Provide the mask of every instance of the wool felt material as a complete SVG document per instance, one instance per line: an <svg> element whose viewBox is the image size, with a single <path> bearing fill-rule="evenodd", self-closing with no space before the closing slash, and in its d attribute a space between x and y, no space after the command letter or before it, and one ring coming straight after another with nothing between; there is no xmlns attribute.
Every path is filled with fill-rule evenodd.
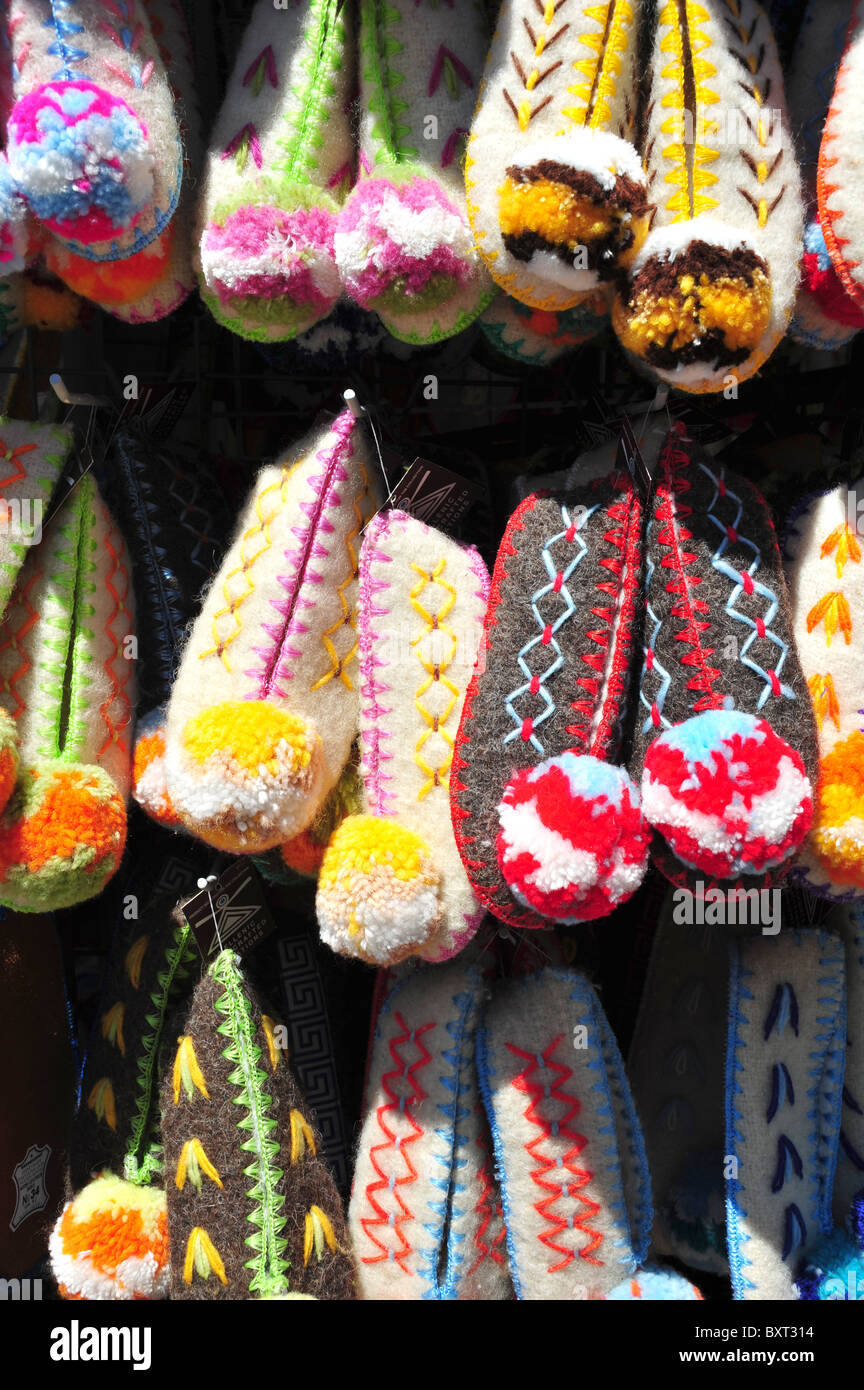
<svg viewBox="0 0 864 1390"><path fill-rule="evenodd" d="M837 937L822 931L786 931L775 937L742 938L730 946L729 1026L726 1059L726 1125L725 1154L735 1159L726 1176L727 1238L733 1297L740 1301L795 1300L795 1272L808 1251L832 1228L832 1195L840 1126L845 1044L844 947Z"/></svg>
<svg viewBox="0 0 864 1390"><path fill-rule="evenodd" d="M477 968L456 962L438 968L414 971L392 989L378 1014L366 1090L365 1116L359 1142L349 1214L349 1226L360 1295L364 1300L497 1300L511 1298L501 1205L493 1170L491 1143L479 1094L474 1059L475 1030L484 991Z"/></svg>
<svg viewBox="0 0 864 1390"><path fill-rule="evenodd" d="M713 392L753 375L783 338L795 301L803 219L799 172L786 114L782 74L771 29L762 8L752 0L663 0L658 12L643 153L653 217L650 232L629 267L627 283L616 296L612 322L625 349L664 381L689 392Z"/></svg>
<svg viewBox="0 0 864 1390"><path fill-rule="evenodd" d="M838 1226L809 1253L803 1268L799 1271L796 1283L799 1299L809 1301L857 1301L864 1289L864 1259L861 1220L864 1209L864 1193L858 1193L844 1228Z"/></svg>
<svg viewBox="0 0 864 1390"><path fill-rule="evenodd" d="M827 250L840 283L856 306L864 309L864 273L861 262L864 251L864 210L861 206L859 182L859 136L862 113L864 70L864 12L860 0L856 0L849 15L844 47L823 131L818 163L817 180L818 212Z"/></svg>
<svg viewBox="0 0 864 1390"><path fill-rule="evenodd" d="M795 642L812 701L818 730L821 777L812 830L793 873L796 878L821 896L843 899L864 896L864 730L862 726L858 642L864 628L864 566L857 526L856 500L862 489L861 482L809 498L791 516L784 541L784 556Z"/></svg>
<svg viewBox="0 0 864 1390"><path fill-rule="evenodd" d="M809 831L819 776L817 738L812 706L794 646L791 614L773 526L766 504L752 485L720 462L701 456L679 421L670 432L659 459L646 536L644 651L628 764L634 781L641 784L643 814L658 832L652 852L655 864L674 882L700 893L717 886L766 887L783 879Z"/></svg>
<svg viewBox="0 0 864 1390"><path fill-rule="evenodd" d="M607 291L599 290L583 297L573 308L559 312L532 308L500 291L478 320L481 330L488 343L505 357L531 367L547 365L599 334L608 324L609 300Z"/></svg>
<svg viewBox="0 0 864 1390"><path fill-rule="evenodd" d="M0 618L4 614L20 570L32 547L37 544L41 533L42 515L47 509L73 441L72 431L62 426L48 426L0 417L0 504L9 523L0 528Z"/></svg>
<svg viewBox="0 0 864 1390"><path fill-rule="evenodd" d="M174 101L144 0L17 0L10 6L9 31L12 51L15 104L7 121L7 155L12 176L34 217L75 251L91 260L116 261L138 252L161 234L176 211L182 178L182 150Z"/></svg>
<svg viewBox="0 0 864 1390"><path fill-rule="evenodd" d="M341 1301L355 1297L355 1283L341 1201L333 1179L320 1156L321 1135L291 1072L284 1042L285 1027L265 1013L235 954L225 950L216 957L195 990L162 1091L162 1127L169 1230L172 1251L171 1298L182 1300L282 1299L304 1297Z"/></svg>
<svg viewBox="0 0 864 1390"><path fill-rule="evenodd" d="M21 763L14 791L0 819L0 902L23 911L57 910L96 895L119 866L126 840L126 800L130 786L136 682L133 654L134 609L125 544L89 473L82 476L47 524L40 545L28 551L0 628L0 705L15 722Z"/></svg>
<svg viewBox="0 0 864 1390"><path fill-rule="evenodd" d="M789 327L790 337L812 348L833 350L849 342L864 324L864 311L848 294L835 269L825 241L819 213L816 185L819 155L824 126L848 27L849 15L847 7L840 9L809 0L793 54L787 85L791 124L796 133L805 198L805 215L801 283Z"/></svg>
<svg viewBox="0 0 864 1390"><path fill-rule="evenodd" d="M361 305L375 311L393 336L413 344L437 342L459 333L473 322L491 300L495 291L475 246L468 223L462 167L463 150L488 42L488 29L481 0L464 0L458 7L412 3L408 0L360 0L359 61L361 108L359 135L360 177L339 216L335 240L335 256L346 292Z"/></svg>
<svg viewBox="0 0 864 1390"><path fill-rule="evenodd" d="M338 781L307 828L280 846L279 853L286 868L305 877L317 880L329 844L339 827L348 817L360 814L364 807L363 783L359 770L359 751L355 745Z"/></svg>
<svg viewBox="0 0 864 1390"><path fill-rule="evenodd" d="M234 537L192 630L171 695L165 729L165 794L187 828L216 847L241 853L260 852L292 838L310 823L346 765L358 726L360 674L355 630L359 536L375 508L376 484L366 426L346 409L330 424L318 427L291 449L283 461L260 471Z"/></svg>
<svg viewBox="0 0 864 1390"><path fill-rule="evenodd" d="M489 590L489 576L476 549L464 548L439 531L401 511L380 512L366 528L360 553L357 628L361 690L362 810L339 825L323 859L317 894L317 913L322 939L334 950L386 967L415 954L431 961L456 955L478 929L484 911L475 898L456 845L450 814L450 778L459 717L479 646Z"/></svg>
<svg viewBox="0 0 864 1390"><path fill-rule="evenodd" d="M451 780L451 810L460 853L477 896L499 919L521 927L541 927L552 921L582 921L606 914L636 890L645 870L650 832L640 818L638 792L614 761L619 742L640 581L642 504L630 479L613 474L564 495L528 497L511 516L496 559L481 651L462 711Z"/></svg>
<svg viewBox="0 0 864 1390"><path fill-rule="evenodd" d="M560 311L574 307L582 296L610 282L638 249L647 229L646 177L633 141L636 106L636 54L641 7L637 0L606 0L598 5L573 0L504 0L487 61L466 158L468 207L476 242L497 284L515 298L538 309Z"/></svg>
<svg viewBox="0 0 864 1390"><path fill-rule="evenodd" d="M199 202L196 238L202 296L215 317L234 332L258 340L288 340L328 314L343 290L334 260L335 217L354 176L354 159L348 113L352 67L351 9L336 0L306 0L287 9L275 9L271 0L258 0L252 9L209 146Z"/></svg>
<svg viewBox="0 0 864 1390"><path fill-rule="evenodd" d="M592 986L577 972L550 968L518 979L499 982L486 1008L477 1041L477 1068L492 1133L503 1203L512 1282L518 1300L601 1299L628 1295L619 1287L637 1277L648 1246L651 1222L650 1182L641 1135L618 1048ZM690 1282L681 1279L681 1296L692 1297Z"/></svg>
<svg viewBox="0 0 864 1390"><path fill-rule="evenodd" d="M728 1276L723 1177L724 1097L723 1057L727 1019L728 941L722 927L683 925L677 919L672 894L668 893L660 913L629 1054L628 1069L634 1100L642 1123L654 1198L653 1250L695 1269Z"/></svg>
<svg viewBox="0 0 864 1390"><path fill-rule="evenodd" d="M843 941L845 953L846 1010L846 1065L842 1098L838 1159L833 1191L833 1214L837 1227L843 1226L854 1201L864 1186L864 1109L861 1098L864 1091L861 1080L864 1054L864 911L858 902L834 909L826 926Z"/></svg>

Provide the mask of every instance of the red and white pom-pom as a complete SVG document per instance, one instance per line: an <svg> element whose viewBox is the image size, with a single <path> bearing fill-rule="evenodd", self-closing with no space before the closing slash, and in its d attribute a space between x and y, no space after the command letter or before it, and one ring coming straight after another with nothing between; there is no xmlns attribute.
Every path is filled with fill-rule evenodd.
<svg viewBox="0 0 864 1390"><path fill-rule="evenodd" d="M499 810L498 862L513 896L526 907L561 924L586 921L609 914L632 895L643 879L652 831L641 815L639 792L624 769L571 751L516 774L507 786Z"/></svg>
<svg viewBox="0 0 864 1390"><path fill-rule="evenodd" d="M712 710L693 717L661 734L647 751L642 781L642 806L645 817L663 835L674 854L686 865L719 879L734 879L743 874L760 874L786 861L799 849L810 827L813 814L813 791L801 756L762 719L737 710Z"/></svg>

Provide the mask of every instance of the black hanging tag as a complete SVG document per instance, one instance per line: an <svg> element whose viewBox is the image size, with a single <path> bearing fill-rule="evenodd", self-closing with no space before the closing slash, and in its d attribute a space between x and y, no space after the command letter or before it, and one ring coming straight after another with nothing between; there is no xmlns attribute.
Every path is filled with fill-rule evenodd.
<svg viewBox="0 0 864 1390"><path fill-rule="evenodd" d="M391 508L404 510L417 519L444 531L451 531L482 493L476 484L425 458L417 457L413 461L393 491L388 504Z"/></svg>
<svg viewBox="0 0 864 1390"><path fill-rule="evenodd" d="M206 962L212 959L223 949L231 949L241 956L249 952L275 930L275 923L265 900L262 881L253 864L245 858L236 858L215 881L208 881L200 891L181 905L181 910L191 928L201 955Z"/></svg>

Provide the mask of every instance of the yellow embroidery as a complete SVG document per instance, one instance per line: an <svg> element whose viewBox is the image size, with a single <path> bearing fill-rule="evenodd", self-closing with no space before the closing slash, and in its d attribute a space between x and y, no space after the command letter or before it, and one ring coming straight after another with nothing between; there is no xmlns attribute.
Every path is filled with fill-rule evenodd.
<svg viewBox="0 0 864 1390"><path fill-rule="evenodd" d="M149 943L149 938L146 934L137 939L128 950L124 959L124 965L126 973L132 984L133 988L137 990L140 984L140 977L143 959Z"/></svg>
<svg viewBox="0 0 864 1390"><path fill-rule="evenodd" d="M212 1180L221 1189L223 1185L220 1175L208 1157L199 1139L193 1138L185 1142L179 1158L175 1177L176 1188L182 1190L187 1179L197 1192L202 1188L202 1173Z"/></svg>
<svg viewBox="0 0 864 1390"><path fill-rule="evenodd" d="M841 578L847 562L860 563L862 558L862 552L860 544L854 532L846 521L833 530L822 544L820 552L821 557L825 558L836 551L835 561L837 577Z"/></svg>
<svg viewBox="0 0 864 1390"><path fill-rule="evenodd" d="M226 604L213 615L212 626L213 646L199 654L199 660L214 654L221 659L226 670L230 673L231 667L225 654L226 650L242 631L242 624L236 612L254 591L255 585L248 573L255 563L271 546L271 525L279 509L284 503L288 478L293 469L284 469L278 481L264 489L255 502L257 524L249 528L242 537L240 548L240 562L225 578L221 587ZM234 621L234 631L223 636L220 630L220 621L227 616ZM238 576L242 577L243 590L237 593L233 591L232 581ZM265 513L266 499L274 499L274 506ZM273 494L278 494L278 502L273 498ZM256 550L251 548L260 541Z"/></svg>
<svg viewBox="0 0 864 1390"><path fill-rule="evenodd" d="M355 497L353 507L355 518L354 528L346 538L345 543L349 559L348 573L336 591L342 611L338 620L321 636L331 662L331 670L312 686L311 690L317 690L326 684L337 675L350 690L354 688L345 668L355 658L357 651L356 638L345 658L339 658L332 640L333 635L346 626L356 633L356 613L348 604L344 591L357 578L358 560L354 543L365 525L367 518L359 503L369 500L369 484L365 470L360 462L364 486L359 500Z"/></svg>
<svg viewBox="0 0 864 1390"><path fill-rule="evenodd" d="M662 70L662 76L672 83L671 89L662 98L660 105L673 111L660 126L661 133L673 139L662 150L664 158L673 162L673 166L663 180L677 188L665 204L674 222L686 221L717 206L717 201L705 191L717 182L717 176L704 166L717 158L719 152L704 142L718 132L719 124L707 115L705 109L718 103L720 98L708 85L708 80L716 76L716 68L702 55L712 42L699 27L709 19L707 11L700 5L687 0L686 15L695 94L695 111L685 110L685 41L677 0L667 0L659 16L658 27L667 30L660 44L660 53L671 54L671 59Z"/></svg>
<svg viewBox="0 0 864 1390"><path fill-rule="evenodd" d="M117 1129L116 1112L116 1106L112 1083L106 1076L96 1082L89 1094L87 1102L88 1107L96 1114L97 1119L106 1122L113 1131Z"/></svg>
<svg viewBox="0 0 864 1390"><path fill-rule="evenodd" d="M824 676L817 673L809 678L808 685L819 730L821 731L824 719L829 717L839 731L839 715L840 711L832 676L828 673Z"/></svg>
<svg viewBox="0 0 864 1390"><path fill-rule="evenodd" d="M852 622L848 601L842 593L832 590L815 604L807 615L806 624L807 632L811 633L820 623L824 623L826 643L829 646L838 629L842 632L847 645L851 642Z"/></svg>
<svg viewBox="0 0 864 1390"><path fill-rule="evenodd" d="M334 1254L337 1250L337 1242L331 1221L320 1207L313 1205L306 1214L305 1221L303 1263L307 1265L314 1249L319 1264L323 1257L325 1246Z"/></svg>
<svg viewBox="0 0 864 1390"><path fill-rule="evenodd" d="M271 1069L275 1073L280 1063L280 1050L277 1044L275 1034L275 1025L272 1019L268 1016L262 1014L262 1027L265 1034Z"/></svg>
<svg viewBox="0 0 864 1390"><path fill-rule="evenodd" d="M291 1140L290 1161L292 1165L299 1161L305 1154L307 1148L313 1157L316 1153L316 1146L313 1132L310 1125L300 1111L292 1109L290 1113L290 1134Z"/></svg>
<svg viewBox="0 0 864 1390"><path fill-rule="evenodd" d="M224 1286L228 1283L223 1262L216 1248L206 1231L200 1227L194 1227L187 1240L183 1274L184 1281L188 1284L192 1284L194 1272L205 1280L214 1272Z"/></svg>
<svg viewBox="0 0 864 1390"><path fill-rule="evenodd" d="M421 577L410 593L412 605L425 622L424 630L411 642L427 676L415 693L415 706L426 726L416 742L414 760L427 779L418 792L418 800L422 800L434 786L448 787L454 747L454 738L445 725L459 702L460 690L444 673L452 662L458 646L457 635L444 622L456 602L456 589L442 578L446 562L443 557L430 572L414 564L410 567ZM434 767L426 759L424 751L429 740L436 734L443 740L448 750L443 759ZM440 609L434 613L420 603L420 596L429 585L436 585L446 596ZM443 710L430 710L423 702L432 687L442 688L448 692L449 698ZM449 644L449 651L440 656L436 636L439 632Z"/></svg>
<svg viewBox="0 0 864 1390"><path fill-rule="evenodd" d="M195 1053L192 1038L188 1036L179 1037L173 1072L173 1093L175 1105L179 1103L181 1086L189 1100L193 1100L195 1088L206 1098L209 1099L209 1093Z"/></svg>
<svg viewBox="0 0 864 1390"><path fill-rule="evenodd" d="M612 3L587 6L584 13L598 25L597 31L580 35L580 43L591 51L592 56L575 62L573 67L583 80L567 89L569 94L576 98L577 105L562 108L562 114L578 125L586 125L590 128L606 128L611 122L610 103L614 100L617 80L622 72L622 56L631 40L634 12L629 0L612 0Z"/></svg>
<svg viewBox="0 0 864 1390"><path fill-rule="evenodd" d="M123 1032L124 1006L122 1002L118 1002L103 1014L101 1022L101 1036L113 1045L118 1047L121 1055L125 1056L125 1042Z"/></svg>

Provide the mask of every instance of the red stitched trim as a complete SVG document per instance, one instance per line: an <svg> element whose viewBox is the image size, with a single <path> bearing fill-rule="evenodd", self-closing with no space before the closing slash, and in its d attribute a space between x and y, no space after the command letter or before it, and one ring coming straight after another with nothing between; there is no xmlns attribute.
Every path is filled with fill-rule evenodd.
<svg viewBox="0 0 864 1390"><path fill-rule="evenodd" d="M385 1140L370 1148L370 1162L379 1179L366 1185L366 1198L376 1218L362 1218L360 1223L366 1236L381 1253L362 1257L362 1263L369 1264L391 1259L407 1275L414 1273L403 1262L412 1252L411 1244L401 1227L404 1222L413 1220L414 1216L397 1189L416 1181L418 1175L407 1148L424 1134L423 1128L416 1121L412 1112L418 1103L427 1097L414 1073L432 1060L421 1039L423 1034L436 1025L432 1022L412 1030L408 1026L399 1011L395 1009L393 1017L396 1025L402 1030L401 1035L390 1039L388 1048L396 1069L383 1074L380 1084L389 1101L376 1108L376 1120ZM396 1156L404 1161L407 1172L399 1176L389 1177L378 1163L378 1154L386 1155L390 1150L395 1150ZM399 1140L385 1122L386 1112L395 1110L406 1119L414 1132ZM391 1221L391 1216L376 1200L375 1193L391 1190L402 1214ZM385 1245L373 1234L373 1227L393 1228L401 1246L397 1251ZM402 1043L413 1043L421 1053L408 1068L397 1050ZM413 1094L402 1096L394 1093L388 1084L395 1079L403 1079L409 1083Z"/></svg>
<svg viewBox="0 0 864 1390"><path fill-rule="evenodd" d="M593 1180L595 1173L574 1163L589 1142L586 1137L571 1128L569 1122L579 1114L581 1105L578 1099L562 1093L562 1088L573 1074L572 1069L553 1059L552 1055L565 1036L560 1033L540 1055L525 1051L508 1042L506 1046L514 1056L524 1059L528 1064L512 1081L513 1088L530 1096L530 1101L522 1116L542 1131L531 1142L524 1145L525 1151L541 1166L531 1172L532 1181L550 1194L532 1205L539 1216L552 1224L536 1236L541 1244L563 1257L546 1271L552 1273L568 1267L577 1256L593 1265L602 1266L604 1262L593 1254L603 1242L602 1232L593 1230L589 1224L601 1210L601 1205L584 1194L582 1189ZM567 1219L551 1210L565 1195L580 1202L586 1209L579 1218ZM555 1242L561 1232L572 1229L582 1231L589 1239L585 1247L578 1251ZM550 1138L572 1140L572 1146L560 1160L543 1154L541 1148ZM563 1117L550 1120L538 1113L537 1103L552 1099L568 1107ZM553 1084L530 1080L532 1073L538 1070L540 1059L545 1067L558 1074ZM550 1175L565 1170L578 1181L569 1184L550 1180Z"/></svg>
<svg viewBox="0 0 864 1390"><path fill-rule="evenodd" d="M503 1207L492 1176L491 1154L483 1132L474 1140L484 1157L478 1172L478 1180L482 1189L473 1211L482 1218L474 1236L474 1244L479 1253L473 1264L467 1272L466 1278L470 1278L487 1258L500 1266L505 1264L504 1246L506 1234L503 1216ZM497 1217L500 1225L490 1244L485 1241L484 1237L492 1221ZM482 1103L478 1102L474 1110L483 1124L485 1118Z"/></svg>
<svg viewBox="0 0 864 1390"><path fill-rule="evenodd" d="M27 707L18 690L18 684L32 668L32 662L22 643L39 619L39 614L29 601L29 592L43 577L43 571L36 569L24 586L17 590L10 604L10 610L15 606L22 606L28 615L17 629L12 628L9 615L3 626L7 635L5 640L0 643L0 653L10 648L16 651L20 658L20 664L10 676L2 681L2 691L12 696L16 703L16 709L8 711L13 719L17 719L26 711Z"/></svg>

